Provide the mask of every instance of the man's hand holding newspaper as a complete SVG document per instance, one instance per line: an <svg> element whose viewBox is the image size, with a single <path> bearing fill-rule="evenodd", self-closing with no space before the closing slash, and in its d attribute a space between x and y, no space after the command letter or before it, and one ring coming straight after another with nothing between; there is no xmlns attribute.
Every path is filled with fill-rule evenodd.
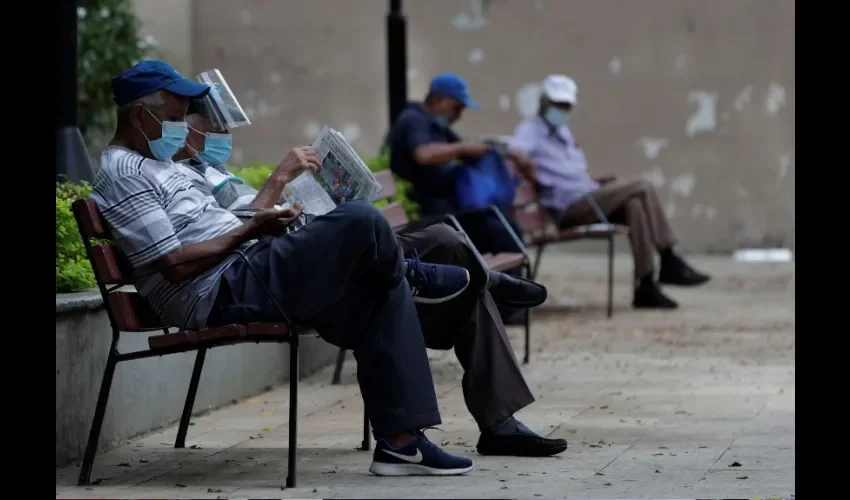
<svg viewBox="0 0 850 500"><path fill-rule="evenodd" d="M315 152L312 147L304 146L292 149L273 171L270 180L285 185L292 181L299 175L304 172L314 173L321 168L321 161Z"/></svg>
<svg viewBox="0 0 850 500"><path fill-rule="evenodd" d="M351 200L361 199L372 202L382 188L369 169L340 133L325 126L315 140L311 148L297 148L290 152L280 165L281 175L288 175L284 172L296 173L298 167L302 172L286 183L283 193L284 200L291 205L300 200L304 205L304 212L315 215L322 215L331 211L338 205ZM285 169L283 164L290 156L293 169ZM321 166L313 169L317 161Z"/></svg>

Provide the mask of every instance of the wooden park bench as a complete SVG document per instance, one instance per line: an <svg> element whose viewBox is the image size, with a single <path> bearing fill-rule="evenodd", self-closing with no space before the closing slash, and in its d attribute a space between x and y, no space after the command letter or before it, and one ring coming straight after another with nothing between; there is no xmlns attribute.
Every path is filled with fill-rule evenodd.
<svg viewBox="0 0 850 500"><path fill-rule="evenodd" d="M537 196L534 186L527 182L523 182L517 189L514 202L514 216L517 222L523 230L526 244L530 247L538 247L530 276L536 279L544 250L550 244L588 239L607 240L608 248L607 317L613 317L613 288L614 244L616 235L628 235L628 227L610 223L605 215L600 210L596 210L601 223L575 226L567 228L558 228L544 208L539 205ZM591 203L596 203L590 198Z"/></svg>
<svg viewBox="0 0 850 500"><path fill-rule="evenodd" d="M466 234L456 216L451 214L410 221L400 201L393 201L398 191L391 171L385 170L374 175L382 187L381 193L376 197L375 202L385 201L389 203L379 209L397 233L405 233L437 223L443 222L449 225L464 235L468 244L473 251L480 264L486 269L491 269L497 271L504 271L521 267L525 269L526 276L530 275L531 271L529 257L519 239L513 232L501 213L494 206L485 209L495 211L505 227L513 235L523 252L509 252L494 254L481 254ZM524 363L528 364L530 355L530 310L525 310L525 344ZM335 385L340 383L342 370L346 354L346 349L340 349L331 383Z"/></svg>
<svg viewBox="0 0 850 500"><path fill-rule="evenodd" d="M257 343L263 342L286 343L290 345L290 366L289 435L287 487L295 487L296 480L298 368L299 334L311 333L291 323L278 305L284 321L276 323L234 324L199 330L178 330L162 323L138 293L122 288L132 284L132 271L116 245L111 243L107 225L93 200L83 199L75 201L72 207L87 254L92 265L97 283L112 329L112 341L79 476L79 486L90 485L91 474L116 365L120 362L192 351L197 352L188 390L175 441L175 448L184 448L187 431L207 350L211 348L250 342ZM118 352L118 343L121 332L141 333L163 331L148 338L149 349L125 353ZM371 439L368 419L364 419L362 450L370 450ZM241 252L236 252L247 264L253 273L253 268Z"/></svg>

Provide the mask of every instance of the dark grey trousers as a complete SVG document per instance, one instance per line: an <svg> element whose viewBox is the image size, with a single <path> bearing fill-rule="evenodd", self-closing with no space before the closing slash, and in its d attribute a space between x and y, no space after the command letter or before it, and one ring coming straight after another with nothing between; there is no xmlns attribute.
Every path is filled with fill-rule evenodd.
<svg viewBox="0 0 850 500"><path fill-rule="evenodd" d="M497 308L491 296L485 289L486 273L461 234L444 224L436 224L408 234L397 235L406 256L410 256L415 249L423 262L455 265L469 269L471 281L467 290L457 298L445 303L432 305L416 304L426 345L430 348L445 350L453 348L464 371L462 386L467 407L482 430L489 427L532 403L534 398L525 382Z"/></svg>
<svg viewBox="0 0 850 500"><path fill-rule="evenodd" d="M263 240L249 248L248 259L289 318L298 324L314 328L329 343L352 350L357 361L359 385L366 405L366 411L378 438L441 424L435 391L422 333L410 289L404 277L402 250L391 227L381 213L365 202L355 201L341 205L331 213L316 218L297 232ZM209 321L210 325L259 321L280 321L280 314L255 276L243 262L237 261L225 272Z"/></svg>

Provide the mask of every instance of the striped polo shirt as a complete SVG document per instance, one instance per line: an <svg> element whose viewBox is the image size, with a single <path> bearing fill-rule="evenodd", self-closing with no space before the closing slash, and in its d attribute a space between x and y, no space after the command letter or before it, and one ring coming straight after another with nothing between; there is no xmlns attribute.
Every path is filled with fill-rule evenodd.
<svg viewBox="0 0 850 500"><path fill-rule="evenodd" d="M154 261L186 245L206 241L237 228L242 223L235 215L220 207L215 198L198 190L189 179L170 161L165 162L148 159L133 151L118 146L109 146L101 155L101 167L94 180L91 196L101 210L119 247L134 269L134 285L165 324L190 329L203 328L218 290L220 277L236 257L231 255L211 269L200 275L174 284L168 282L153 266ZM256 242L252 240L242 246L246 248Z"/></svg>

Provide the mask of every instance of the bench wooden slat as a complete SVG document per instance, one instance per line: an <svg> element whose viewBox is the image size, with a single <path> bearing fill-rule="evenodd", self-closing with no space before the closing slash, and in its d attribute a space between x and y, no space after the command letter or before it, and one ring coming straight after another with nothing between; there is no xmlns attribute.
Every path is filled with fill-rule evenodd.
<svg viewBox="0 0 850 500"><path fill-rule="evenodd" d="M392 172L388 170L384 170L375 174L376 179L381 186L382 189L374 201L378 201L388 199L396 195L397 193L397 189Z"/></svg>
<svg viewBox="0 0 850 500"><path fill-rule="evenodd" d="M76 201L72 205L72 209L76 216L79 222L79 228L86 238L109 238L109 234L107 230L107 226L98 208L93 200L89 199L81 199Z"/></svg>
<svg viewBox="0 0 850 500"><path fill-rule="evenodd" d="M409 221L409 220L403 206L400 202L394 202L381 209L383 215L394 229L406 225Z"/></svg>
<svg viewBox="0 0 850 500"><path fill-rule="evenodd" d="M130 332L139 331L148 331L152 329L160 329L164 327L158 317L143 298L136 292L115 291L110 293L107 298L107 304L111 311L118 330Z"/></svg>
<svg viewBox="0 0 850 500"><path fill-rule="evenodd" d="M114 245L108 244L99 244L92 247L91 264L96 277L106 284L121 284L128 283L130 274L120 256L120 252Z"/></svg>

